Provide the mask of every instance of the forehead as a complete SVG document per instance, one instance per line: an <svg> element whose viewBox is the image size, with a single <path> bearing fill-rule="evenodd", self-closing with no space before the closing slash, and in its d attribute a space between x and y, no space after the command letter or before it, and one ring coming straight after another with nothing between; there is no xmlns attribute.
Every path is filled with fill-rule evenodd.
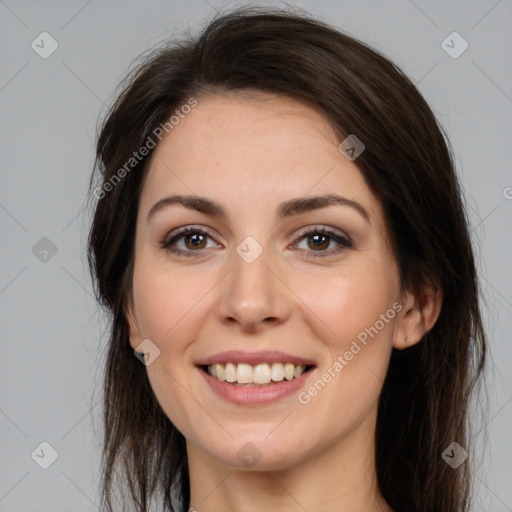
<svg viewBox="0 0 512 512"><path fill-rule="evenodd" d="M141 207L150 208L150 202L172 193L194 194L211 197L239 213L244 210L255 212L260 208L291 198L330 193L338 193L365 203L372 216L382 218L379 202L367 185L357 165L345 157L338 148L339 138L325 116L317 109L289 97L262 93L257 95L240 93L197 97L197 105L169 131L155 149L148 169L141 200Z"/></svg>

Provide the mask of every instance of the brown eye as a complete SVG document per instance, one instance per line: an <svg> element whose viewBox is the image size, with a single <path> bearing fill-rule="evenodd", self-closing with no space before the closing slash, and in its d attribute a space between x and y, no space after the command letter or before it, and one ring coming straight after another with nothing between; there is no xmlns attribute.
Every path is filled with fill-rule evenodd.
<svg viewBox="0 0 512 512"><path fill-rule="evenodd" d="M312 236L311 236L306 237L313 242L312 243L308 243L308 246L313 249L316 250L326 249L329 245L331 239L327 236L322 234L316 234Z"/></svg>
<svg viewBox="0 0 512 512"><path fill-rule="evenodd" d="M185 241L185 246L190 249L200 249L204 248L204 242L206 241L206 237L202 234L194 233L196 234L187 235L183 237ZM190 245L187 244L190 243Z"/></svg>
<svg viewBox="0 0 512 512"><path fill-rule="evenodd" d="M303 232L300 237L299 242L293 246L302 249L298 246L305 238L307 241L307 246L305 255L308 257L328 257L340 253L345 250L352 247L353 245L349 238L330 230L323 228L315 228L315 229ZM326 250L332 242L338 244L338 247L330 250Z"/></svg>
<svg viewBox="0 0 512 512"><path fill-rule="evenodd" d="M198 228L188 227L174 232L164 238L160 243L160 247L176 255L192 256L191 257L201 254L207 248L207 240L212 238L208 232Z"/></svg>

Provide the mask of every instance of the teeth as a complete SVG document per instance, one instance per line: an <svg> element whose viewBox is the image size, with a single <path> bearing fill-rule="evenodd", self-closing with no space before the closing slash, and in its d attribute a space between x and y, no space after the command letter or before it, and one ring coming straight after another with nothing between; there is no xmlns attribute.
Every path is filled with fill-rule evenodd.
<svg viewBox="0 0 512 512"><path fill-rule="evenodd" d="M271 372L271 379L276 382L281 382L284 378L284 369L283 364L279 363L275 363L272 365Z"/></svg>
<svg viewBox="0 0 512 512"><path fill-rule="evenodd" d="M232 363L227 363L225 367L225 378L226 382L232 383L236 381L236 368L234 364Z"/></svg>
<svg viewBox="0 0 512 512"><path fill-rule="evenodd" d="M221 381L225 381L229 383L250 385L255 384L263 385L282 381L285 379L289 381L300 377L305 371L305 365L295 365L292 363L274 363L270 365L265 363L254 366L242 363L239 364L231 363L217 364L208 366L208 373L214 377Z"/></svg>
<svg viewBox="0 0 512 512"><path fill-rule="evenodd" d="M223 365L217 364L209 367L210 373L211 375L215 377L219 380L221 381L225 381L225 369Z"/></svg>
<svg viewBox="0 0 512 512"><path fill-rule="evenodd" d="M255 367L253 373L253 382L257 384L266 384L270 383L271 379L271 370L268 364L260 364Z"/></svg>
<svg viewBox="0 0 512 512"><path fill-rule="evenodd" d="M237 367L236 375L236 379L238 383L247 384L252 382L253 376L253 371L251 366L247 364L238 364Z"/></svg>
<svg viewBox="0 0 512 512"><path fill-rule="evenodd" d="M289 363L284 365L284 376L286 380L292 380L294 377L294 365Z"/></svg>

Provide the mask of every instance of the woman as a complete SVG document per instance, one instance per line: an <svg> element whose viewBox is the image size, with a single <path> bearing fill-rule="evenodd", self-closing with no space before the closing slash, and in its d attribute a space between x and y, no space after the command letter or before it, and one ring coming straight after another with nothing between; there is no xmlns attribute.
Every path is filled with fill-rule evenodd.
<svg viewBox="0 0 512 512"><path fill-rule="evenodd" d="M447 140L428 105L407 77L391 62L362 43L305 15L247 7L216 18L200 35L155 51L130 75L102 127L96 152L102 180L91 184L97 203L89 240L89 260L99 299L111 314L110 342L105 377L103 504L107 510L148 510L155 499L170 510L386 511L407 512L468 511L471 503L471 469L469 464L468 411L472 391L484 367L486 342L480 314L476 271L465 211ZM122 506L114 503L115 486L126 489Z"/></svg>

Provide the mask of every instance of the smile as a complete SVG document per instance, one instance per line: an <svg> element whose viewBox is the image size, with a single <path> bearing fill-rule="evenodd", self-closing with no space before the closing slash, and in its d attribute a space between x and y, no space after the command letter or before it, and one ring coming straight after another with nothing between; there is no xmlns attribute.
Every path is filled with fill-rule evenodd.
<svg viewBox="0 0 512 512"><path fill-rule="evenodd" d="M203 370L213 377L222 382L226 382L235 385L250 387L263 386L276 384L284 380L289 381L299 378L303 374L311 369L311 365L296 364L290 363L282 363L278 362L269 364L265 363L254 365L243 363L237 363L230 362L223 364L215 364L203 366Z"/></svg>
<svg viewBox="0 0 512 512"><path fill-rule="evenodd" d="M214 354L195 363L200 374L211 391L222 400L230 402L236 405L251 406L264 406L288 398L299 392L313 373L317 367L317 362L312 359L301 357L294 354L272 350L252 352L230 350Z"/></svg>

